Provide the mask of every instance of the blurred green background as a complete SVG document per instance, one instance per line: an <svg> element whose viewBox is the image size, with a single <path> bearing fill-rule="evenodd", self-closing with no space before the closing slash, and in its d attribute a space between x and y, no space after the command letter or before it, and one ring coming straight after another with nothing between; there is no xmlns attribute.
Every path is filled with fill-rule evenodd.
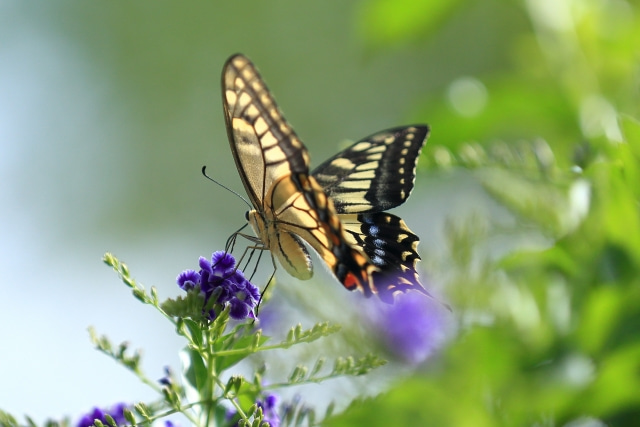
<svg viewBox="0 0 640 427"><path fill-rule="evenodd" d="M149 391L116 365L90 348L87 325L146 350L145 368L160 379L163 365L178 366L179 343L167 324L133 300L99 259L108 250L129 264L137 278L166 297L178 294L173 278L183 269L196 267L197 257L222 248L226 237L244 222L245 204L200 176L205 163L211 176L242 191L226 138L220 100L220 70L227 57L239 51L252 58L317 165L342 144L388 127L415 122L430 123L433 132L421 160L414 196L398 211L422 240L420 249L431 288L452 303L458 332L447 349L409 383L399 383L389 396L333 421L338 425L388 425L391 418L410 425L600 425L626 425L640 415L639 267L640 255L637 186L640 32L638 3L618 0L409 1L397 0L303 2L286 0L179 4L167 2L0 2L0 177L1 181L0 298L0 407L17 415L27 413L39 420L83 413L93 406L152 398ZM328 280L299 284L279 273L282 285L274 291L294 295L313 290L325 319L332 317L332 308L359 310L343 300L340 286Z"/></svg>

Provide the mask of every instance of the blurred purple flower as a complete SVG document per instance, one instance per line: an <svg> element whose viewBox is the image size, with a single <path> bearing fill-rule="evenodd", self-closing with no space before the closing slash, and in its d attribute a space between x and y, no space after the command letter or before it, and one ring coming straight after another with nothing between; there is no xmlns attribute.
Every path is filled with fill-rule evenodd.
<svg viewBox="0 0 640 427"><path fill-rule="evenodd" d="M268 394L263 400L259 400L255 403L262 409L264 415L263 420L269 423L271 427L279 427L280 423L280 419L276 411L276 405L278 404L279 398L274 394Z"/></svg>
<svg viewBox="0 0 640 427"><path fill-rule="evenodd" d="M433 299L416 292L410 292L398 295L392 305L382 304L375 304L376 312L372 314L375 329L381 333L381 338L388 350L401 360L415 365L424 361L444 343L448 327L446 317L449 312L442 304Z"/></svg>
<svg viewBox="0 0 640 427"><path fill-rule="evenodd" d="M126 425L127 421L124 417L124 410L128 408L127 404L120 403L107 410L104 410L96 407L89 413L83 416L77 423L77 427L89 427L94 425L94 420L99 419L104 425L110 425L107 421L105 415L110 415L118 425Z"/></svg>
<svg viewBox="0 0 640 427"><path fill-rule="evenodd" d="M230 306L230 317L239 320L254 316L253 310L260 299L260 291L245 278L243 272L235 267L236 261L232 255L223 251L217 251L212 256L211 262L202 256L199 260L200 271L188 270L183 271L177 278L177 283L180 288L187 291L199 285L205 296L205 305L213 294L217 295L216 303ZM209 314L210 319L214 320L216 313L212 310Z"/></svg>
<svg viewBox="0 0 640 427"><path fill-rule="evenodd" d="M165 376L159 379L158 381L161 385L165 386L170 387L173 385L173 374L171 369L169 366L165 366L164 370L165 372Z"/></svg>

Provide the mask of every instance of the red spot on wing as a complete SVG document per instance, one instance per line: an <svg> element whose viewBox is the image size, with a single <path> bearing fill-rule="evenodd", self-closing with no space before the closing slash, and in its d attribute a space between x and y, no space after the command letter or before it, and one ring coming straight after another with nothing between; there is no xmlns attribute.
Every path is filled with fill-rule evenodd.
<svg viewBox="0 0 640 427"><path fill-rule="evenodd" d="M358 287L360 286L360 282L358 278L353 273L349 272L350 273L347 273L344 279L343 285L349 290L353 290Z"/></svg>

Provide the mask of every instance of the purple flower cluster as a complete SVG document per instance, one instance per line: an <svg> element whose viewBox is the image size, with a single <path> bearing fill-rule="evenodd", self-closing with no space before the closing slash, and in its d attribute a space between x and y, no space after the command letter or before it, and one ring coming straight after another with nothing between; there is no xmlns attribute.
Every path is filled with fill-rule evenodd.
<svg viewBox="0 0 640 427"><path fill-rule="evenodd" d="M110 425L107 421L105 416L108 414L113 418L117 425L126 425L127 421L124 416L124 410L127 409L127 405L123 403L120 403L107 410L100 409L96 407L89 413L83 416L77 423L77 427L89 427L94 425L94 420L99 419L104 425Z"/></svg>
<svg viewBox="0 0 640 427"><path fill-rule="evenodd" d="M205 297L205 304L213 295L217 295L217 303L225 306L230 305L230 316L234 319L240 320L249 317L254 317L253 311L260 299L260 291L245 278L243 272L235 267L236 261L232 254L222 251L214 252L210 261L201 256L199 260L200 271L188 270L184 271L178 276L177 281L178 286L186 291L199 286ZM210 319L214 319L217 314L212 310L209 314Z"/></svg>

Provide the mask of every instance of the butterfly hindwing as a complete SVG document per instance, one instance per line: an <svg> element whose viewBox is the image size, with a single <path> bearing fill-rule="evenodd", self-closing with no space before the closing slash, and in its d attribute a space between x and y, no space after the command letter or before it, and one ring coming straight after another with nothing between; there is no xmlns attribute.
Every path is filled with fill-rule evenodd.
<svg viewBox="0 0 640 427"><path fill-rule="evenodd" d="M248 213L249 222L265 248L271 251L288 273L302 280L312 277L312 263L304 241L314 249L348 290L360 289L365 295L378 294L384 301L392 301L394 293L412 288L427 294L417 278L415 264L419 258L416 251L418 239L398 217L380 211L402 204L413 188L416 161L429 129L421 125L391 129L363 139L327 161L310 174L307 150L284 118L253 64L243 55L234 55L226 62L222 73L223 106L229 139L235 162L254 209Z"/></svg>
<svg viewBox="0 0 640 427"><path fill-rule="evenodd" d="M377 270L374 274L374 282L380 296L391 295L399 291L404 292L410 289L415 289L424 293L416 269L417 263L420 259L417 250L419 239L406 225L402 219L394 215L384 212L371 213L347 214L339 216L352 242L362 248L372 264L376 266Z"/></svg>

